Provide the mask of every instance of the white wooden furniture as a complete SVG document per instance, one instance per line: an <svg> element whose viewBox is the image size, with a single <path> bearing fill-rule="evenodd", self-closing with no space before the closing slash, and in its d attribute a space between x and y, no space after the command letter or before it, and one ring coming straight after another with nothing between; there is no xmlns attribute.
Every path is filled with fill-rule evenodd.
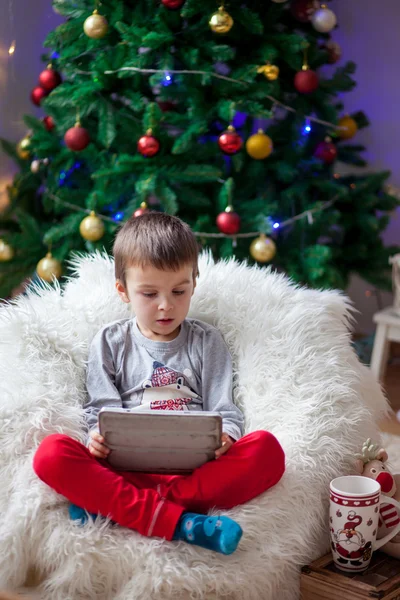
<svg viewBox="0 0 400 600"><path fill-rule="evenodd" d="M377 379L380 380L383 378L388 359L389 350L391 341L400 342L400 315L391 307L378 312L374 315L373 319L377 326L372 355L371 364L371 369Z"/></svg>

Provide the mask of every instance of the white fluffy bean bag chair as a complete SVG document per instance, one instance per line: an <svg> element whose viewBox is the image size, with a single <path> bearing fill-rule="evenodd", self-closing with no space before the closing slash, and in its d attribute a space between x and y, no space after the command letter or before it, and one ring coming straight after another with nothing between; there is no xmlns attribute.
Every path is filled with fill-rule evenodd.
<svg viewBox="0 0 400 600"><path fill-rule="evenodd" d="M82 528L68 518L68 502L40 481L32 471L32 458L42 438L59 431L82 441L82 407L85 397L84 372L89 343L98 329L108 322L128 316L127 308L114 291L113 259L100 254L76 258L76 276L69 281L64 290L43 287L0 309L0 588L12 589L23 585L29 570L34 566L42 583L38 590L44 600L278 600L296 600L299 595L299 568L329 550L327 517L329 481L336 476L352 472L352 457L367 437L377 438L376 421L387 409L385 399L368 369L360 364L350 344L348 328L351 311L346 298L337 292L319 292L296 287L284 276L232 261L214 264L209 255L201 256L199 281L189 314L217 326L224 336L234 359L236 401L245 414L246 430L268 429L278 437L286 453L287 471L277 486L253 501L228 512L243 526L244 534L238 550L228 557L186 544L147 538L101 519Z"/></svg>

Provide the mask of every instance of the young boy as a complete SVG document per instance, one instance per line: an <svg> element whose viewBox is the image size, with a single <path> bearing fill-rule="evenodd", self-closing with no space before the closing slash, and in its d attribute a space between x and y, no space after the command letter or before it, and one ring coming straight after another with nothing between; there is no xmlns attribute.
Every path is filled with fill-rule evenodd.
<svg viewBox="0 0 400 600"><path fill-rule="evenodd" d="M88 402L84 405L89 433L88 447L65 435L53 434L43 440L34 458L34 470L40 479L71 501L70 516L85 522L88 512L101 514L144 535L184 541L227 554L235 551L242 535L240 525L226 516L207 517L210 508L228 509L248 501L276 484L284 473L284 453L276 438L266 431L253 432L243 437L243 415L232 401L232 367L230 354L220 333L211 325L187 317L198 274L198 247L194 234L188 226L176 217L154 212L130 219L117 234L114 246L116 289L122 301L131 305L135 317L115 322L103 327L94 338L90 348L87 372ZM223 431L220 448L216 452L216 459L205 464L187 476L115 471L107 462L108 449L97 428L98 411L104 406L158 410L209 410L219 412L223 420Z"/></svg>

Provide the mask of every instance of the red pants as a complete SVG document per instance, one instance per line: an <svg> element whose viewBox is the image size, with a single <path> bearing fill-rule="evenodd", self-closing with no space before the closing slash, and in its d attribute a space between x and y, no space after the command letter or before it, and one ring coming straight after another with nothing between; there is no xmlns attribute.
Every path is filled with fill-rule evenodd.
<svg viewBox="0 0 400 600"><path fill-rule="evenodd" d="M43 439L34 457L33 467L39 478L70 501L92 513L99 513L126 527L133 529L146 536L156 536L171 540L181 514L186 510L205 514L212 508L228 509L251 500L277 483L284 473L284 453L279 443L273 435L265 431L257 431L247 435L236 442L227 453L216 460L208 462L187 476L114 471L104 459L95 459L84 445L66 435L54 434Z"/></svg>

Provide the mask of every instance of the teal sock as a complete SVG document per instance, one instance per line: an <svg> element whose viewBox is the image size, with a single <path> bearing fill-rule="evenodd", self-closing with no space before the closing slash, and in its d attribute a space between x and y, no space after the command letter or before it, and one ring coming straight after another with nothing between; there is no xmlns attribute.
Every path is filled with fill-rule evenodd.
<svg viewBox="0 0 400 600"><path fill-rule="evenodd" d="M236 549L242 536L243 531L239 524L230 518L225 516L210 516L194 513L184 512L181 517L176 527L173 539L186 541L186 542L227 555L232 554Z"/></svg>
<svg viewBox="0 0 400 600"><path fill-rule="evenodd" d="M84 509L74 504L70 503L69 508L69 515L72 520L79 521L80 525L84 525L88 520L90 516L94 521L98 515L93 513L89 513Z"/></svg>

